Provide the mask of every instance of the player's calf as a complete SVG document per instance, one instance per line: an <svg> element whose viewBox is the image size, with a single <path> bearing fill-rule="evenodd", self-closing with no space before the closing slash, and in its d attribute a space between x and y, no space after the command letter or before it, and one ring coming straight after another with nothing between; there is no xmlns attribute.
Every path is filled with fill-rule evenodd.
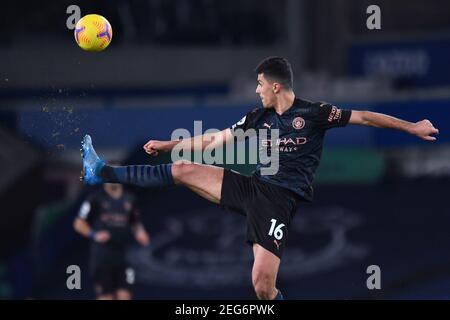
<svg viewBox="0 0 450 320"><path fill-rule="evenodd" d="M274 287L262 282L254 285L254 289L258 299L263 300L274 300L278 293L278 290Z"/></svg>
<svg viewBox="0 0 450 320"><path fill-rule="evenodd" d="M105 165L100 172L100 176L104 182L115 183L119 183L139 186L144 187L165 187L174 185L171 168L172 164L164 164L160 165L139 165L117 166L111 166Z"/></svg>
<svg viewBox="0 0 450 320"><path fill-rule="evenodd" d="M263 273L265 272L258 272L253 275L253 284L255 292L259 300L270 300L274 299L277 295L278 291L275 287L274 285L274 281L271 279L269 275L265 274Z"/></svg>

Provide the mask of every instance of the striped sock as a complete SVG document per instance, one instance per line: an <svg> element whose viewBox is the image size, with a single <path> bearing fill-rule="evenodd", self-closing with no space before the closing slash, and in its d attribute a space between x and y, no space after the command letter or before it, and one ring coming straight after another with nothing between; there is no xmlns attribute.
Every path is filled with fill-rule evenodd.
<svg viewBox="0 0 450 320"><path fill-rule="evenodd" d="M164 164L160 165L140 165L118 166L111 166L105 165L100 172L101 177L105 183L117 183L133 185L144 187L161 187L174 185L174 182L171 170L172 164Z"/></svg>

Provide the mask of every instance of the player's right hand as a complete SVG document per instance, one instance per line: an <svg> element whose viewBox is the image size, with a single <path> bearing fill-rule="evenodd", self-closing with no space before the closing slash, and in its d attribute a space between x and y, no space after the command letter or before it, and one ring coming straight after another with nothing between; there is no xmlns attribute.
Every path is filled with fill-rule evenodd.
<svg viewBox="0 0 450 320"><path fill-rule="evenodd" d="M105 230L101 231L97 231L95 234L95 238L94 238L96 242L102 243L106 243L110 238L110 233L108 231L104 231Z"/></svg>
<svg viewBox="0 0 450 320"><path fill-rule="evenodd" d="M150 154L148 155L157 156L159 153L159 151L164 151L164 143L163 141L153 140L149 140L143 147L146 153Z"/></svg>

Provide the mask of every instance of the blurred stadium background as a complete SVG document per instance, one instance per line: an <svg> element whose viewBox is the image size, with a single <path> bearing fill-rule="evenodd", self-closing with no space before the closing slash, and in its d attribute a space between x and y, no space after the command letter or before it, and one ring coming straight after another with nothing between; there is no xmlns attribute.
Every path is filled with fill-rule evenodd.
<svg viewBox="0 0 450 320"><path fill-rule="evenodd" d="M296 94L307 99L332 102L341 107L379 111L413 121L429 118L441 132L436 143L429 144L399 132L352 126L329 131L315 186L316 201L301 207L295 219L279 277L280 286L288 299L349 299L360 298L393 299L450 299L450 219L447 198L450 188L450 152L448 131L450 126L450 2L443 0L280 0L200 1L172 0L47 1L3 2L0 23L0 284L0 298L89 299L95 297L87 272L82 273L82 290L66 289L66 266L76 264L87 271L88 241L74 233L72 223L83 197L92 191L78 180L80 168L79 145L83 134L90 133L100 154L123 163L168 162L167 156L151 159L140 148L149 138L168 139L175 128L193 129L193 120L203 120L203 128L225 128L240 119L249 109L258 106L253 69L261 59L272 54L286 56L294 66ZM135 247L128 256L136 271L135 299L255 299L251 284L251 250L244 242L244 220L222 210L182 188L168 191L135 189L152 239L150 250ZM79 4L82 14L97 13L107 17L113 28L113 41L106 51L96 55L79 50L73 38L73 31L66 28L67 6ZM366 29L366 8L372 4L380 5L382 30ZM382 290L368 291L366 267L380 265ZM251 173L252 166L241 165L235 169Z"/></svg>

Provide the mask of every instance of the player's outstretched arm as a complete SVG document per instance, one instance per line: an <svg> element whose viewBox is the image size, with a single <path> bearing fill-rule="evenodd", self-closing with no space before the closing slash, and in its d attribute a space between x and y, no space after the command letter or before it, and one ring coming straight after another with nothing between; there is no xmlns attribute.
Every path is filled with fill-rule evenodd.
<svg viewBox="0 0 450 320"><path fill-rule="evenodd" d="M435 135L439 134L439 130L434 127L432 123L428 120L423 120L413 123L387 115L381 113L377 113L368 111L361 111L353 110L350 118L349 123L354 124L364 125L376 127L381 128L387 128L401 130L416 136L424 140L431 141L435 141L436 139Z"/></svg>
<svg viewBox="0 0 450 320"><path fill-rule="evenodd" d="M156 156L161 152L169 152L176 146L181 149L189 149L193 151L200 151L206 148L214 148L222 146L233 138L231 131L229 128L216 133L212 133L196 136L192 138L188 139L172 141L167 141L149 140L143 147L146 152L151 155Z"/></svg>

